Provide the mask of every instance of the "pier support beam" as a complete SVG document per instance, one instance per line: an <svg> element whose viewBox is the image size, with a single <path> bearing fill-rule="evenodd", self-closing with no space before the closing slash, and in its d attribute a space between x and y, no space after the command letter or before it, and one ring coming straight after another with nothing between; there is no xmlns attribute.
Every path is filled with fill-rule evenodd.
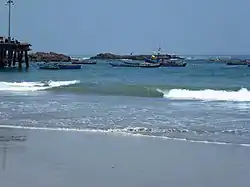
<svg viewBox="0 0 250 187"><path fill-rule="evenodd" d="M29 68L29 64L28 51L25 51L25 60L26 68Z"/></svg>
<svg viewBox="0 0 250 187"><path fill-rule="evenodd" d="M4 66L4 50L2 49L0 49L0 68L3 68Z"/></svg>
<svg viewBox="0 0 250 187"><path fill-rule="evenodd" d="M7 49L4 49L4 59L6 59L7 53Z"/></svg>
<svg viewBox="0 0 250 187"><path fill-rule="evenodd" d="M12 64L13 62L12 66L15 67L16 66L17 52L15 49L13 56L13 60Z"/></svg>
<svg viewBox="0 0 250 187"><path fill-rule="evenodd" d="M8 52L8 67L11 67L12 63L13 54L13 50L11 49L9 49Z"/></svg>
<svg viewBox="0 0 250 187"><path fill-rule="evenodd" d="M18 67L21 68L22 68L23 55L23 51L19 51L18 56Z"/></svg>

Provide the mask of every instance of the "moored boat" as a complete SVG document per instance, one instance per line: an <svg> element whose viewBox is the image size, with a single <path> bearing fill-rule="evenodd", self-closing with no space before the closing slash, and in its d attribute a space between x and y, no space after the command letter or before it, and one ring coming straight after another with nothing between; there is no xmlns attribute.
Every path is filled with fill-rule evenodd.
<svg viewBox="0 0 250 187"><path fill-rule="evenodd" d="M247 61L235 58L231 58L233 59L228 59L227 61L227 65L246 65L249 63Z"/></svg>
<svg viewBox="0 0 250 187"><path fill-rule="evenodd" d="M164 67L186 67L187 63L186 62L176 63L178 62L174 62L168 61L170 62L165 62L161 63L161 66Z"/></svg>
<svg viewBox="0 0 250 187"><path fill-rule="evenodd" d="M167 59L169 60L162 59L161 64L162 62L162 67L184 67L188 64L184 61L186 60L181 59L177 59L177 58L175 59Z"/></svg>
<svg viewBox="0 0 250 187"><path fill-rule="evenodd" d="M88 64L86 65L90 64L88 65L93 64L97 64L97 61L83 60L76 60L71 62L73 63L71 64Z"/></svg>
<svg viewBox="0 0 250 187"><path fill-rule="evenodd" d="M52 63L45 63L41 64L37 64L37 65L39 68L40 69L44 69L55 70L59 70L58 64Z"/></svg>
<svg viewBox="0 0 250 187"><path fill-rule="evenodd" d="M141 64L133 63L135 64L129 63L109 63L111 66L116 67L133 67L137 68L135 67L142 68L156 68L161 66L161 64L159 63L156 64L155 62L155 64L151 63L139 63Z"/></svg>
<svg viewBox="0 0 250 187"><path fill-rule="evenodd" d="M40 70L41 69L48 69L52 70L67 69L81 69L82 66L77 64L66 64L65 62L65 64L46 62L47 63L37 64Z"/></svg>
<svg viewBox="0 0 250 187"><path fill-rule="evenodd" d="M158 59L147 59L147 57L144 61L147 63L159 63L161 61Z"/></svg>
<svg viewBox="0 0 250 187"><path fill-rule="evenodd" d="M139 65L142 63L140 62L134 62L130 61L132 62L128 61L123 61L122 63L126 64Z"/></svg>
<svg viewBox="0 0 250 187"><path fill-rule="evenodd" d="M160 63L162 67L184 67L188 64L185 62L185 58L180 57L175 55L165 54L165 55L160 52L161 50L161 48L159 48L158 51L158 53L154 54L151 55L151 58L146 58L145 57L144 62L149 63L155 64L155 63L159 64Z"/></svg>
<svg viewBox="0 0 250 187"><path fill-rule="evenodd" d="M177 59L169 59L159 58L157 59L145 59L145 62L154 64L155 63L160 63L162 67L184 67L188 64L184 61L186 60L179 59L175 58Z"/></svg>
<svg viewBox="0 0 250 187"><path fill-rule="evenodd" d="M81 69L82 68L81 64L58 64L59 69Z"/></svg>
<svg viewBox="0 0 250 187"><path fill-rule="evenodd" d="M227 65L248 65L248 63L244 62L227 62Z"/></svg>
<svg viewBox="0 0 250 187"><path fill-rule="evenodd" d="M245 61L229 61L228 60L227 65L247 65L249 64Z"/></svg>
<svg viewBox="0 0 250 187"><path fill-rule="evenodd" d="M212 59L214 58L209 58L208 61L213 62L226 62L228 60L219 58Z"/></svg>

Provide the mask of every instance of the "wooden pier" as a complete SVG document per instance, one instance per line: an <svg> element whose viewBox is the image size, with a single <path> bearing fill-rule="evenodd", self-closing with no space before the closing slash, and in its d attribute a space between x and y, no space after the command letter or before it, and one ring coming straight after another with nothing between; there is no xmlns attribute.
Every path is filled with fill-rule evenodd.
<svg viewBox="0 0 250 187"><path fill-rule="evenodd" d="M22 64L25 63L25 67L28 68L29 68L29 61L28 52L32 49L30 48L31 44L27 43L20 43L19 41L12 39L11 41L10 38L0 37L0 68L13 67L17 67L16 65L18 62L18 67L21 68L22 68Z"/></svg>

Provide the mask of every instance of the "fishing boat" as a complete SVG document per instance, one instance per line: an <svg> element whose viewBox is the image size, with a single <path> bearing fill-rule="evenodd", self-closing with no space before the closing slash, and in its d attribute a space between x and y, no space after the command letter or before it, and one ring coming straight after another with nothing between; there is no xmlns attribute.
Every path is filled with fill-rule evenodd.
<svg viewBox="0 0 250 187"><path fill-rule="evenodd" d="M161 61L158 59L149 59L147 58L143 60L147 63L159 63Z"/></svg>
<svg viewBox="0 0 250 187"><path fill-rule="evenodd" d="M139 65L141 64L141 62L137 62L129 61L123 61L122 63L126 64Z"/></svg>
<svg viewBox="0 0 250 187"><path fill-rule="evenodd" d="M222 59L218 57L219 58L212 59L214 58L209 58L208 61L213 62L226 62L227 60L226 59Z"/></svg>
<svg viewBox="0 0 250 187"><path fill-rule="evenodd" d="M186 60L178 59L179 58L173 59L158 58L156 59L145 59L145 62L154 64L155 63L161 63L161 66L164 67L184 67L188 64L184 61Z"/></svg>
<svg viewBox="0 0 250 187"><path fill-rule="evenodd" d="M164 60L164 58L161 62L161 66L164 67L186 67L187 64L184 60L180 59L174 59Z"/></svg>
<svg viewBox="0 0 250 187"><path fill-rule="evenodd" d="M52 70L67 69L81 69L82 66L77 64L67 64L53 63L49 62L51 63L45 62L47 63L38 64L39 69L47 69Z"/></svg>
<svg viewBox="0 0 250 187"><path fill-rule="evenodd" d="M59 69L81 69L82 68L81 64L58 64Z"/></svg>
<svg viewBox="0 0 250 187"><path fill-rule="evenodd" d="M146 58L145 57L144 62L149 63L155 64L155 63L159 64L160 63L162 67L184 67L188 64L185 62L185 58L180 57L175 55L166 54L162 54L161 52L161 48L159 48L157 53L152 54L151 58Z"/></svg>
<svg viewBox="0 0 250 187"><path fill-rule="evenodd" d="M154 63L156 64L150 63L138 63L140 64L134 63L109 63L111 66L116 67L133 67L137 68L135 67L142 68L156 68L161 66L161 64L159 63Z"/></svg>
<svg viewBox="0 0 250 187"><path fill-rule="evenodd" d="M40 70L41 69L45 69L53 70L57 70L61 69L59 68L57 63L44 63L40 64L37 64Z"/></svg>
<svg viewBox="0 0 250 187"><path fill-rule="evenodd" d="M76 60L71 62L73 63L71 64L88 64L86 65L90 64L88 65L93 64L97 64L97 61L85 60Z"/></svg>
<svg viewBox="0 0 250 187"><path fill-rule="evenodd" d="M227 61L227 65L247 65L249 64L245 61L240 59L230 59L228 60Z"/></svg>

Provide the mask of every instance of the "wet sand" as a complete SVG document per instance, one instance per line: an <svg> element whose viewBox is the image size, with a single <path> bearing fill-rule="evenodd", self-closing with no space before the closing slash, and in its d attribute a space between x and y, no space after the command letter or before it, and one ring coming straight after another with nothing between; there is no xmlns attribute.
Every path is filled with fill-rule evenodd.
<svg viewBox="0 0 250 187"><path fill-rule="evenodd" d="M229 187L248 187L250 182L250 148L246 147L230 145L218 145L159 139L143 137L113 135L101 133L75 132L51 131L44 131L13 129L0 129L0 134L2 138L0 142L0 159L1 163L0 174L1 187L74 187L78 186L97 187L164 187L168 186L175 187L179 187L183 186L188 187L216 187L220 186ZM18 141L13 139L18 136L25 136L26 140Z"/></svg>

